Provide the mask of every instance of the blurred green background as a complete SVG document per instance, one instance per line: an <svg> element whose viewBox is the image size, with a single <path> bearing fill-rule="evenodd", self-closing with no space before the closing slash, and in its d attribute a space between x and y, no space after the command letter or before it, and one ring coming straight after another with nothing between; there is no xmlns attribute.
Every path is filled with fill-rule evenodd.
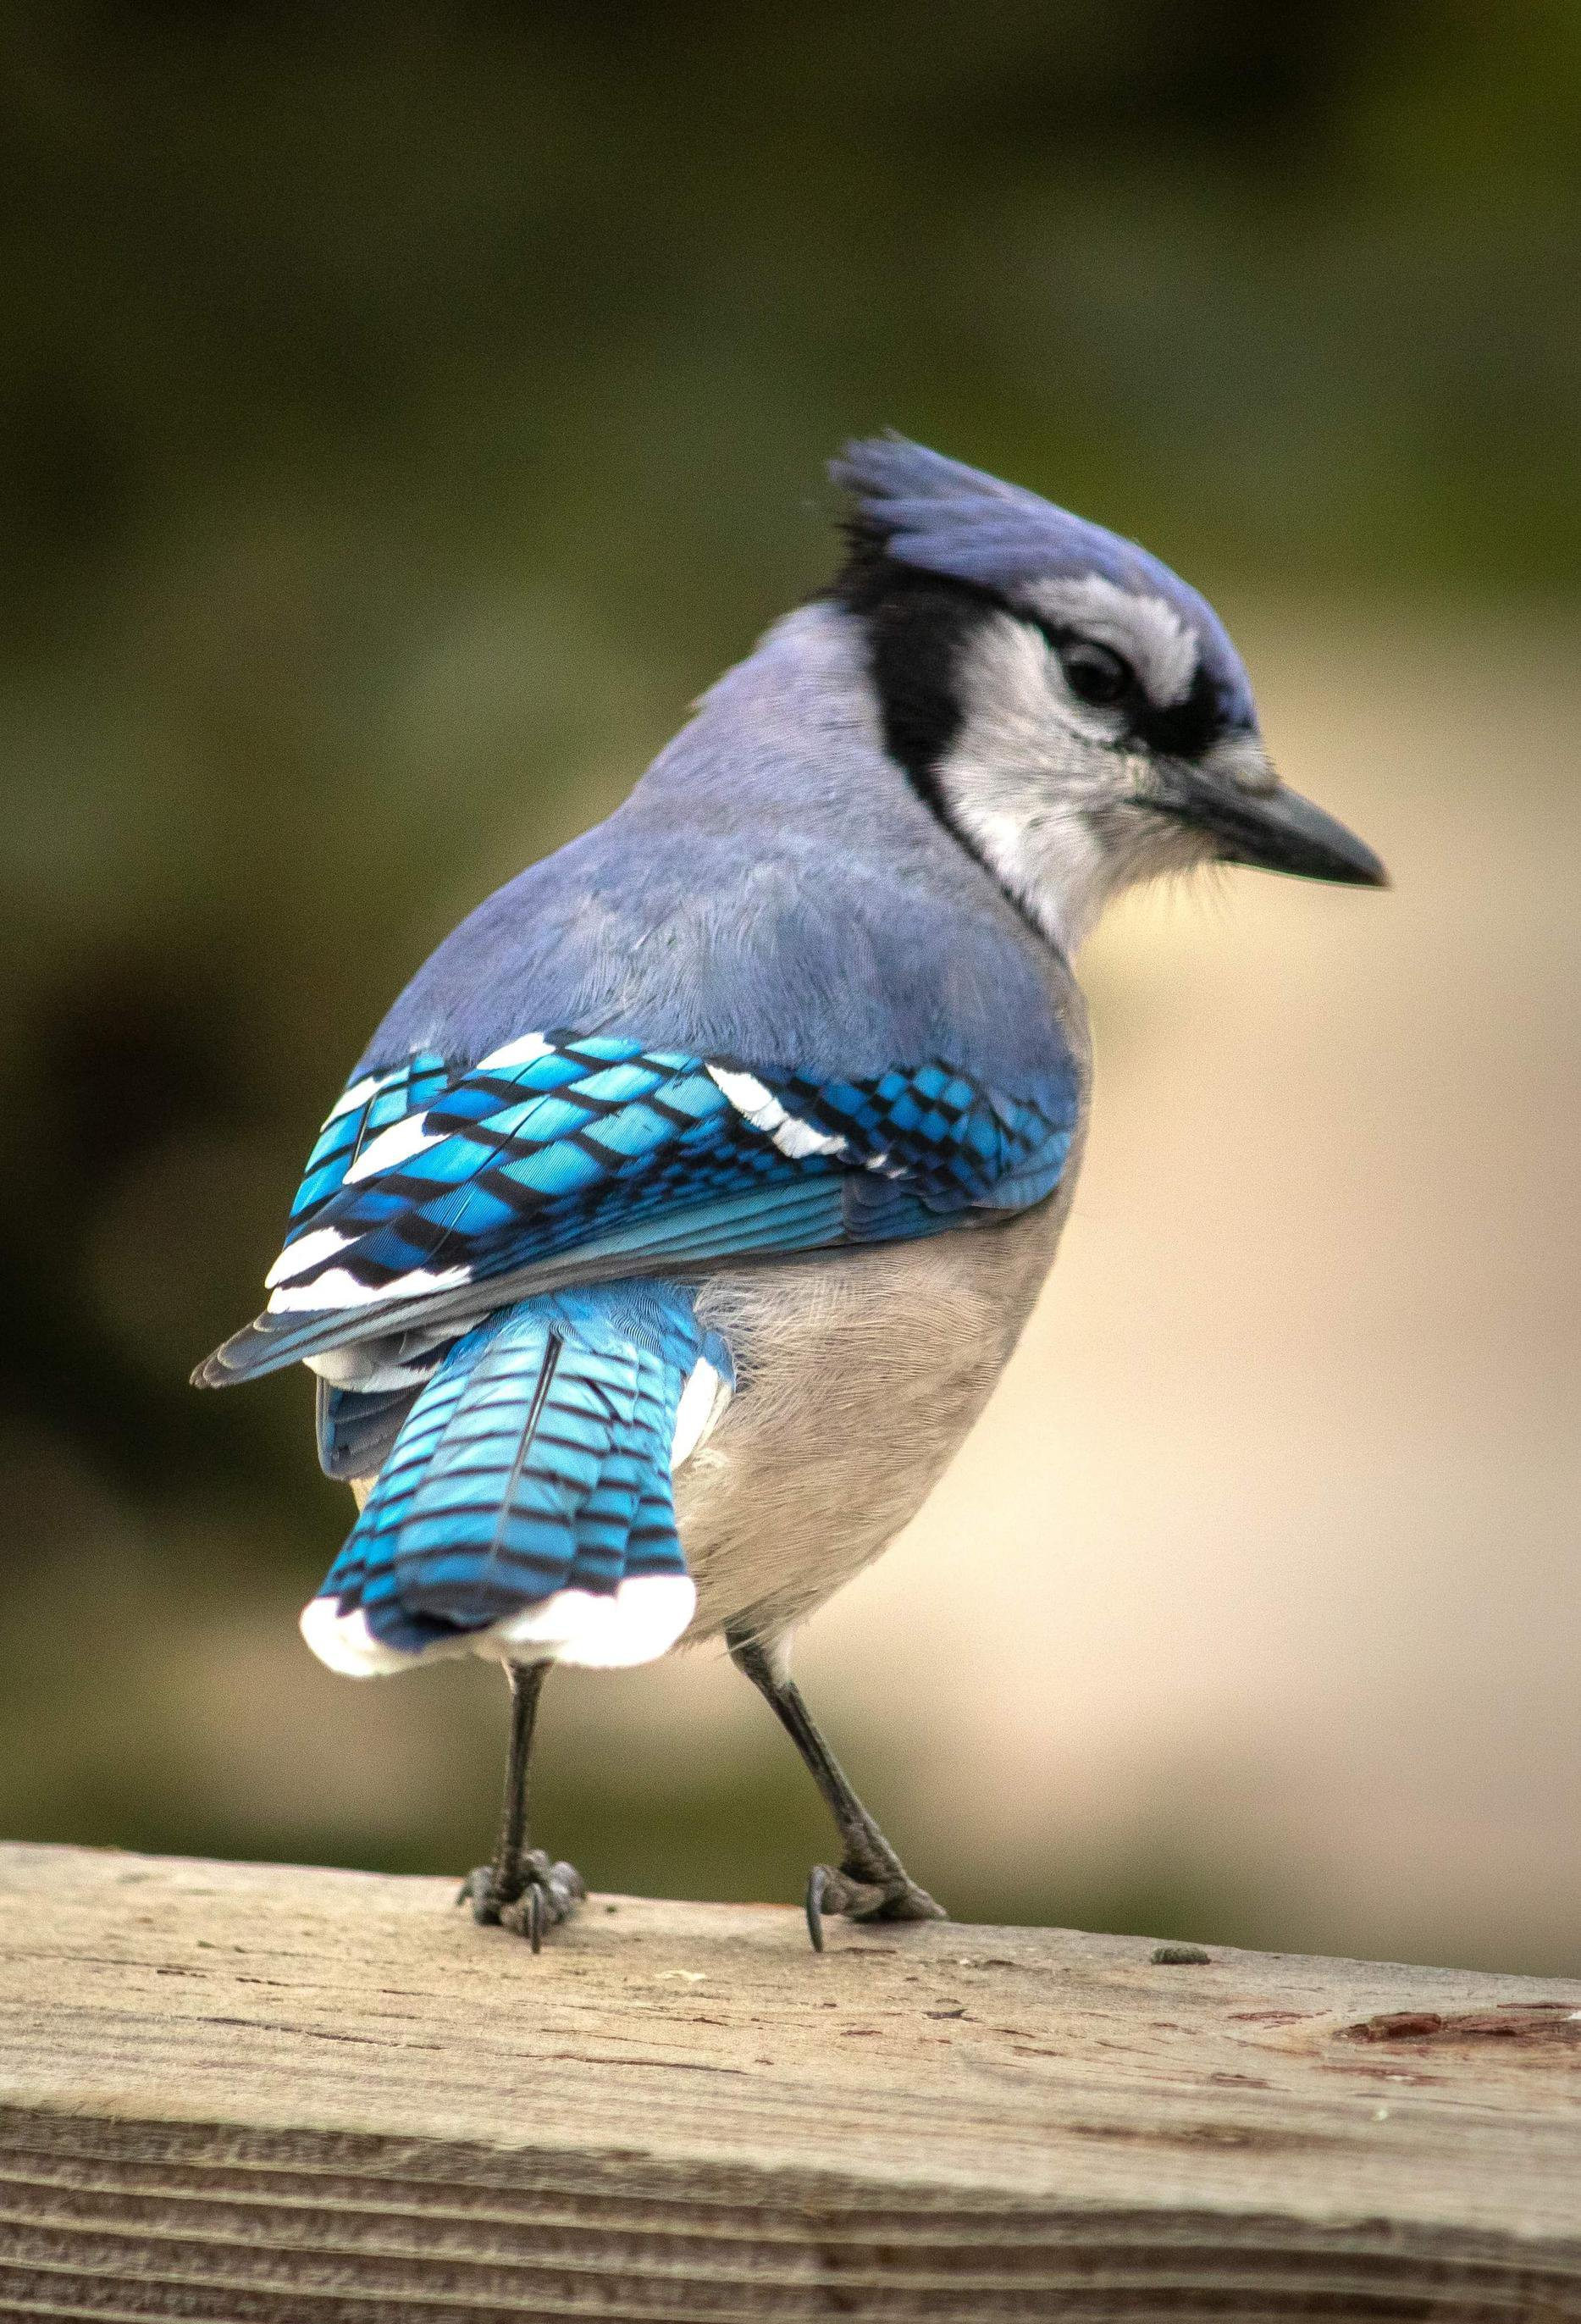
<svg viewBox="0 0 1581 2324"><path fill-rule="evenodd" d="M293 1629L351 1515L313 1465L305 1379L199 1398L189 1365L253 1311L311 1133L392 992L470 902L612 805L708 679L829 567L827 456L845 435L891 424L1138 535L1215 596L1248 648L1277 753L1393 861L1400 894L1360 901L1246 881L1226 910L1137 912L1094 952L1101 1123L1065 1264L986 1433L909 1542L808 1638L805 1679L918 1873L963 1913L1575 1969L1575 1198L1550 1157L1575 1129L1574 612L1581 522L1581 15L1566 1L1279 8L1122 0L748 10L51 5L0 11L3 882L5 1266L0 1830L10 1835L414 1868L463 1868L487 1849L504 1706L481 1670L357 1690L316 1669ZM547 1836L602 1886L790 1897L826 1841L811 1787L731 1674L696 1663L550 1690L540 1791Z"/></svg>

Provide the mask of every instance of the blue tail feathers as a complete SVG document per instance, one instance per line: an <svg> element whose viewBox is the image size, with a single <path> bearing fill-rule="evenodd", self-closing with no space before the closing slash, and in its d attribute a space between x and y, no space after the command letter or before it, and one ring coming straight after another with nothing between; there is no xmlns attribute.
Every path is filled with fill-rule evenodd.
<svg viewBox="0 0 1581 2324"><path fill-rule="evenodd" d="M728 1389L733 1375L724 1342L698 1324L689 1287L645 1278L537 1296L495 1314L455 1343L411 1406L359 1519L316 1600L308 1636L317 1651L341 1667L391 1668L427 1653L462 1651L500 1630L569 1660L639 1660L646 1655L611 1650L611 1602L626 1584L671 1578L691 1601L672 1498L671 1466L683 1392L702 1364ZM593 1632L604 1644L584 1655L579 1648Z"/></svg>

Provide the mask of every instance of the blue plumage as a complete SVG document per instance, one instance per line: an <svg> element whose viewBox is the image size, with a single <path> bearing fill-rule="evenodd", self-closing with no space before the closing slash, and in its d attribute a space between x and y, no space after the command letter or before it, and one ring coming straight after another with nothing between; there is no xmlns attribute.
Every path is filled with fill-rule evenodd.
<svg viewBox="0 0 1581 2324"><path fill-rule="evenodd" d="M896 436L852 443L832 465L832 473L853 495L859 520L883 539L887 554L902 563L988 587L1012 599L1052 578L1107 580L1127 593L1155 596L1172 608L1192 630L1203 668L1214 683L1224 728L1255 730L1256 712L1249 678L1223 623L1208 601L1158 558L1141 547L1028 491Z"/></svg>
<svg viewBox="0 0 1581 2324"><path fill-rule="evenodd" d="M1081 1041L1081 1003L1071 975L987 872L945 832L886 753L878 718L863 699L859 642L849 627L817 605L791 615L712 691L611 816L514 878L467 916L418 969L367 1046L357 1073L383 1074L424 1050L473 1063L534 1028L565 1027L620 1036L687 1056L753 1058L819 1079L871 1079L896 1066L944 1055L994 1088L1023 1095L1066 1069Z"/></svg>
<svg viewBox="0 0 1581 2324"><path fill-rule="evenodd" d="M1042 1199L1059 1181L1076 1122L1080 1088L1073 1065L1014 1097L935 1059L864 1079L827 1079L646 1048L631 1038L559 1033L529 1038L473 1068L443 1076L433 1059L420 1056L383 1076L330 1120L310 1162L267 1314L220 1352L230 1375L261 1372L326 1348L388 1333L437 1302L509 1276L517 1289L549 1287L557 1259L565 1272L654 1271L744 1254L784 1253L933 1233L975 1213L1011 1210ZM415 1100L406 1116L389 1118L401 1093Z"/></svg>
<svg viewBox="0 0 1581 2324"><path fill-rule="evenodd" d="M317 1383L316 1431L320 1464L326 1476L344 1482L374 1476L392 1447L418 1389L439 1366L446 1343L442 1340L404 1366L393 1367L400 1378L372 1390L336 1386L321 1378Z"/></svg>
<svg viewBox="0 0 1581 2324"><path fill-rule="evenodd" d="M292 1205L288 1239L302 1232L335 1193L369 1140L414 1111L420 1111L447 1085L450 1078L442 1058L433 1052L421 1052L381 1074L354 1077L322 1127Z"/></svg>
<svg viewBox="0 0 1581 2324"><path fill-rule="evenodd" d="M678 1284L619 1283L534 1299L496 1314L454 1343L412 1407L358 1522L319 1593L341 1618L360 1609L371 1637L382 1646L412 1655L446 1646L570 1591L610 1597L626 1582L685 1575L671 1493L670 1460L683 1388L701 1360L729 1384L731 1361L722 1342L698 1326L690 1293Z"/></svg>

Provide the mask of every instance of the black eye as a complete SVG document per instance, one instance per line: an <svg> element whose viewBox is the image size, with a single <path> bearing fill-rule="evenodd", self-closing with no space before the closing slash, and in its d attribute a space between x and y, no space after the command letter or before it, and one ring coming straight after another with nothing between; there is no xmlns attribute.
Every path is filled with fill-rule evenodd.
<svg viewBox="0 0 1581 2324"><path fill-rule="evenodd" d="M1122 656L1098 642L1080 639L1061 640L1056 648L1066 683L1080 701L1097 707L1113 706L1132 692L1135 682L1132 668Z"/></svg>

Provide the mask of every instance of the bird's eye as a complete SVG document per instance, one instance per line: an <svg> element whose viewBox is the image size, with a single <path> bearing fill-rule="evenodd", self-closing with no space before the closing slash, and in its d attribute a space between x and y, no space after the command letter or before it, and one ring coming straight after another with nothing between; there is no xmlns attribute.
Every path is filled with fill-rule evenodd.
<svg viewBox="0 0 1581 2324"><path fill-rule="evenodd" d="M1093 706L1112 706L1132 691L1135 676L1127 661L1116 651L1096 641L1080 639L1060 640L1056 648L1065 681L1079 700Z"/></svg>

